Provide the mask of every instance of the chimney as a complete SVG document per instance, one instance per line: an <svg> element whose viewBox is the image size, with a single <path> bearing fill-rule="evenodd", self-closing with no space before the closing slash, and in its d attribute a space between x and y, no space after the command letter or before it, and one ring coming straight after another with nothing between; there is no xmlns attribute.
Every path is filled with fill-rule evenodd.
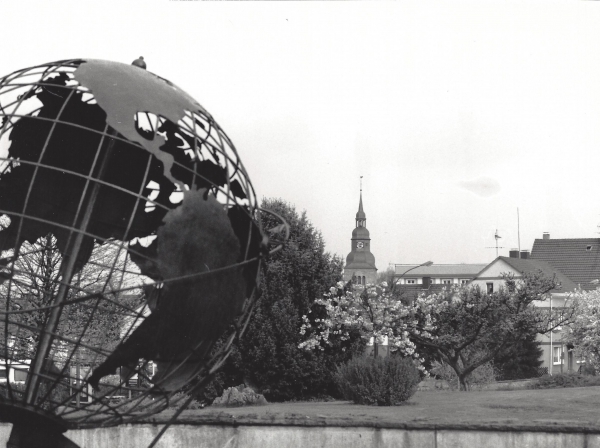
<svg viewBox="0 0 600 448"><path fill-rule="evenodd" d="M543 232L543 238L544 240L548 240L550 239L550 235L549 232Z"/></svg>
<svg viewBox="0 0 600 448"><path fill-rule="evenodd" d="M528 259L530 254L528 250L522 250L520 253L521 257L519 258L524 259Z"/></svg>
<svg viewBox="0 0 600 448"><path fill-rule="evenodd" d="M509 253L509 257L512 258L519 258L519 250L515 248L511 249L510 249Z"/></svg>

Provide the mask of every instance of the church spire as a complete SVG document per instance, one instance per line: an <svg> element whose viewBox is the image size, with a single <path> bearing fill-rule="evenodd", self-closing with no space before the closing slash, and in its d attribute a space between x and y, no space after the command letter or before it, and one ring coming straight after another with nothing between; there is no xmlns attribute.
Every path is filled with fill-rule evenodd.
<svg viewBox="0 0 600 448"><path fill-rule="evenodd" d="M357 227L362 226L360 227L365 227L366 221L366 215L363 209L362 192L362 177L364 176L360 176L360 196L358 212L356 214L356 225Z"/></svg>

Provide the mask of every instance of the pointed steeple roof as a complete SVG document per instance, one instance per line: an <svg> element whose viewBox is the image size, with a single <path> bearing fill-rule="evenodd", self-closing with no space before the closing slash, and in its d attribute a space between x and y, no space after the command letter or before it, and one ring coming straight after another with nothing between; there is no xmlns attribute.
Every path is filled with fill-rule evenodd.
<svg viewBox="0 0 600 448"><path fill-rule="evenodd" d="M366 215L363 209L362 194L362 190L361 188L360 195L359 208L357 213L356 215L356 219L366 219Z"/></svg>

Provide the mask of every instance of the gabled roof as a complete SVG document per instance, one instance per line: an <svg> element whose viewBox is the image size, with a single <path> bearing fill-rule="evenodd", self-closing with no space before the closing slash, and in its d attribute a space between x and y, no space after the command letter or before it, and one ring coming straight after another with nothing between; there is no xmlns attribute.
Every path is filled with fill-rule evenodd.
<svg viewBox="0 0 600 448"><path fill-rule="evenodd" d="M600 278L600 238L581 238L577 239L535 239L531 254L531 259L541 260L545 261L563 273L577 285L586 290L595 290L597 285L589 282Z"/></svg>
<svg viewBox="0 0 600 448"><path fill-rule="evenodd" d="M522 274L527 273L533 273L541 271L547 278L556 278L556 280L561 286L558 288L551 291L556 292L569 292L577 289L577 285L563 273L545 261L532 259L523 259L500 256L487 266L481 273L484 274L488 267L499 261L503 261L510 266L516 271Z"/></svg>
<svg viewBox="0 0 600 448"><path fill-rule="evenodd" d="M484 264L432 264L434 265L415 267L419 265L395 265L395 274L398 275L405 273L407 278L414 277L460 277L471 278L478 274L483 269L488 265Z"/></svg>

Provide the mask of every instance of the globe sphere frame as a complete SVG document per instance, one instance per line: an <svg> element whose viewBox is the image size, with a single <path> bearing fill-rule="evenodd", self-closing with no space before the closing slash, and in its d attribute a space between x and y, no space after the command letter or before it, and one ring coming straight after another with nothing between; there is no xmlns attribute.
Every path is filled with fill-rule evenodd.
<svg viewBox="0 0 600 448"><path fill-rule="evenodd" d="M25 427L33 422L61 433L68 429L134 423L174 405L177 409L172 422L190 402L192 394L207 384L229 356L233 342L243 334L255 304L260 266L264 257L280 248L290 234L286 223L276 215L279 225L263 231L260 211L252 184L231 140L203 107L172 83L135 66L88 59L71 59L34 66L0 77L0 277L2 281L0 296L0 369L6 373L6 381L0 381L0 419ZM184 365L195 350L205 350L202 364L178 389L161 392L161 382L153 383L151 359L140 360L134 371L115 379L100 392L91 389L88 380L96 367L148 317L149 290L156 292L170 285L218 275L233 269L242 270L248 282L245 301L221 339L189 347L189 358L172 362L174 370ZM203 269L168 278L144 275L145 263L153 260L147 252L157 238L157 223L178 207L196 190L212 198L224 209L233 227L240 223L247 233L239 237L242 256L236 263L210 270ZM48 239L60 256L55 278L25 271L22 259L47 249L35 236ZM94 160L84 168L61 158L59 136L98 143L90 152ZM61 209L47 211L43 199L52 185L41 185L41 178L65 183L69 187L55 192L73 196L74 207L61 214ZM135 188L110 180L124 173L115 160L130 153L146 164ZM89 334L100 334L95 322L112 314L122 329L110 349ZM102 287L86 288L75 282L91 259L103 273ZM22 290L47 279L54 291L33 305ZM84 314L74 333L66 331L63 322L76 313ZM93 258L98 248L110 248L109 260L99 261ZM115 197L120 199L114 207L122 213L111 221L110 206ZM11 376L20 370L29 370L22 385ZM110 93L109 82L124 86L118 95ZM169 189L157 192L152 176ZM7 197L16 191L19 185L20 202ZM43 315L42 324L32 325L38 315ZM98 115L90 126L86 115ZM118 209L121 202L128 202L129 208ZM69 159L76 159L79 153L71 151ZM137 163L131 174L141 172ZM26 171L25 182L17 175ZM139 294L137 299L123 297ZM187 396L178 392L185 388Z"/></svg>

